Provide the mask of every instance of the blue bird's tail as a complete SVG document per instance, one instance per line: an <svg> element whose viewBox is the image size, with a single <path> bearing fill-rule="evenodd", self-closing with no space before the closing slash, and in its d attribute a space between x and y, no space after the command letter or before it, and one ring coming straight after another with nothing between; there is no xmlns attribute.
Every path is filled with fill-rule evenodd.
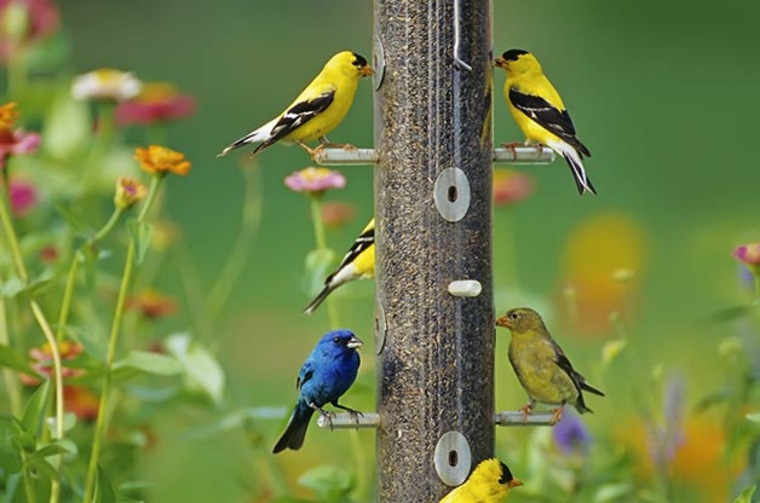
<svg viewBox="0 0 760 503"><path fill-rule="evenodd" d="M293 412L284 432L273 449L273 453L278 453L288 448L295 450L300 449L303 444L309 423L314 411L313 409L303 402L299 400Z"/></svg>

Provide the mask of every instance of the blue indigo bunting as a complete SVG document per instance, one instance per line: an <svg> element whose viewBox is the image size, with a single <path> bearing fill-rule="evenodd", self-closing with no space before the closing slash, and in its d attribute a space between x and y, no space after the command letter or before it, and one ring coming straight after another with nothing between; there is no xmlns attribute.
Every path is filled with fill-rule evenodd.
<svg viewBox="0 0 760 503"><path fill-rule="evenodd" d="M341 405L337 402L355 381L360 363L360 357L357 350L363 343L349 330L341 329L326 333L317 344L301 368L297 380L297 387L300 391L299 398L284 432L273 449L273 454L289 448L297 451L303 444L309 422L314 412L318 411L329 418L331 414L321 408L329 403L352 414L361 414L355 410Z"/></svg>

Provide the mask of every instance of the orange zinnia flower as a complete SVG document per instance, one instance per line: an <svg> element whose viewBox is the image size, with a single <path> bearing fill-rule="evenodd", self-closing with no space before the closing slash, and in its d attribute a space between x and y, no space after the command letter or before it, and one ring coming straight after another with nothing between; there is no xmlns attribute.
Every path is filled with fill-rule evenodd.
<svg viewBox="0 0 760 503"><path fill-rule="evenodd" d="M19 112L15 110L16 104L15 102L10 102L0 106L0 128L11 128L14 124L19 115Z"/></svg>
<svg viewBox="0 0 760 503"><path fill-rule="evenodd" d="M114 203L117 208L124 209L129 208L146 197L148 193L147 187L138 181L127 177L119 177L117 181L114 199Z"/></svg>
<svg viewBox="0 0 760 503"><path fill-rule="evenodd" d="M190 171L191 163L186 159L184 154L165 147L155 145L151 145L146 148L138 147L135 152L135 157L140 163L142 169L150 173L159 175L163 175L170 172L175 174L184 176Z"/></svg>

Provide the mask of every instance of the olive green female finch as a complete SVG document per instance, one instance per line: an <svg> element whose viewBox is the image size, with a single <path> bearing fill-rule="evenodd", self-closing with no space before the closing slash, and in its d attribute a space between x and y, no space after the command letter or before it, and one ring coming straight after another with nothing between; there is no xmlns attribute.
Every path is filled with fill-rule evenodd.
<svg viewBox="0 0 760 503"><path fill-rule="evenodd" d="M601 396L605 396L603 392L589 385L581 374L576 371L560 347L551 336L541 317L535 310L528 308L516 308L509 311L496 321L496 326L509 328L512 334L508 352L509 359L519 381L528 394L530 402L521 408L526 415L531 412L536 402L559 406L554 411L554 420L555 424L561 417L563 404L572 403L580 413L593 412L585 404L582 390Z"/></svg>

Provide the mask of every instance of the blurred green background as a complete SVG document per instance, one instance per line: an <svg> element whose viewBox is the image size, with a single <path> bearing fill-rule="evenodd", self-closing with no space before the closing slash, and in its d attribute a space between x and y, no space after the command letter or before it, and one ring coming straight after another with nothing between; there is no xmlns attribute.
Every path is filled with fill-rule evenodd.
<svg viewBox="0 0 760 503"><path fill-rule="evenodd" d="M730 252L736 244L760 239L760 172L753 157L760 109L758 49L760 4L748 1L641 2L524 2L497 0L493 7L494 53L517 47L533 50L564 98L581 137L594 155L586 164L600 196L578 198L565 165L519 168L536 178L536 194L516 208L496 209L495 248L497 312L522 302L541 306L566 351L610 397L592 401L591 429L610 432L623 427L633 412L632 383L644 383L656 363L679 369L687 378L689 404L714 388L721 374L714 351L728 327L707 322L714 311L746 301L748 296ZM219 272L238 230L243 180L233 158L213 158L224 145L279 113L334 53L346 48L371 57L372 5L370 1L333 0L329 2L220 0L216 2L78 0L60 4L70 40L75 74L104 66L132 70L143 80L169 80L198 99L198 113L170 129L170 146L187 154L194 164L192 175L170 184L169 212L182 226L184 240L207 286ZM303 288L304 258L314 245L307 200L283 187L283 177L310 163L301 149L275 146L259 157L263 187L263 220L249 259L213 341L228 377L230 407L271 407L290 408L296 396L293 386L298 368L327 323L325 308L309 319L298 314L309 298ZM271 468L267 456L285 419L256 419L261 438L245 439L240 428L213 435L196 434L223 414L189 409L169 412L156 424L156 446L140 460L145 477L156 482L154 501L256 501L260 477ZM601 254L609 268L634 267L636 278L627 294L630 336L640 357L631 367L602 375L597 363L602 343L618 335L606 312L597 314L592 336L584 336L583 324L563 320L563 287ZM344 402L364 410L373 409L372 283L360 282L338 291L340 320L367 342L359 381ZM329 434L313 426L303 451L281 455L276 460L292 481L307 468L326 463L352 469L355 440L371 452L374 440L371 432ZM329 244L342 254L372 213L372 174L369 168L344 168L348 188L327 197L357 205L357 220L328 234ZM371 82L363 81L351 113L330 139L368 147L373 139ZM500 408L516 409L525 400L506 364L506 333L498 337L497 402ZM503 72L496 72L495 143L522 140L502 101ZM498 430L499 456L509 461L510 447L524 441L528 431ZM161 287L184 300L181 273L170 264L160 278ZM166 323L168 330L186 328L190 315L186 310ZM520 285L501 255L513 245ZM622 309L623 295L610 285L610 310Z"/></svg>

